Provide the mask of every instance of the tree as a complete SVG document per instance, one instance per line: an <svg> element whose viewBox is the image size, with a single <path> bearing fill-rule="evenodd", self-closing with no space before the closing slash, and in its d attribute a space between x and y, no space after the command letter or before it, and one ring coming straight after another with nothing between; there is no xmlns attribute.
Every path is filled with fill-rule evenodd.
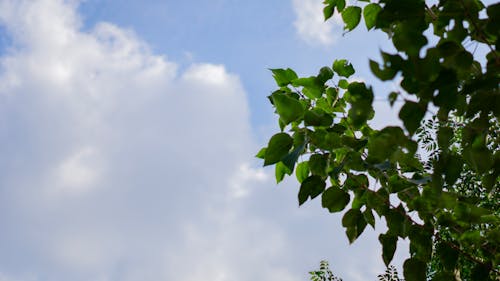
<svg viewBox="0 0 500 281"><path fill-rule="evenodd" d="M319 270L309 272L311 281L342 281L342 279L334 275L331 270L330 270L328 261L324 260L320 262L320 266Z"/></svg>
<svg viewBox="0 0 500 281"><path fill-rule="evenodd" d="M486 6L478 0L442 0L431 6L421 0L395 0L361 1L349 6L344 0L325 0L324 15L327 20L335 13L340 13L347 32L357 28L363 17L367 30L386 33L397 52L391 53L381 51L381 64L370 59L369 66L376 78L385 81L401 81L401 91L388 93L388 101L392 106L396 101L403 102L398 114L404 126L389 126L379 130L373 129L368 122L374 117L372 86L359 82L351 82L347 79L356 72L347 59L334 60L333 65L321 68L316 76L300 77L291 69L271 69L278 88L268 97L279 116L280 131L271 137L267 145L256 155L264 160L264 165L274 165L277 182L294 172L299 183L298 199L300 205L321 195L321 205L332 213L344 211L342 224L351 243L357 239L368 225L375 227L375 214L385 221L389 230L379 236L383 261L388 266L392 259L399 239L409 239L411 256L403 264L403 275L407 281L436 280L498 280L500 276L500 229L499 206L500 158L498 130L500 111L500 57L498 52L500 32L500 3ZM429 133L434 147L429 158L418 156L418 148L427 144L422 137L428 118L435 121ZM476 48L488 50L484 58L474 52Z"/></svg>
<svg viewBox="0 0 500 281"><path fill-rule="evenodd" d="M320 262L320 269L315 271L309 271L311 281L343 281L342 279L334 275L329 267L329 263L324 260ZM384 273L377 276L379 281L405 281L399 278L398 272L394 266L389 266Z"/></svg>
<svg viewBox="0 0 500 281"><path fill-rule="evenodd" d="M487 193L482 189L481 180L466 164L455 184L446 188L451 189L461 195L472 195L478 199L478 206L485 206L494 210L494 215L498 216L500 212L498 205L500 201L500 193ZM445 124L440 125L436 118L426 120L417 133L419 142L422 146L430 155L424 166L432 172L432 163L437 160L439 150L436 137L438 128ZM452 129L453 136L450 142L449 148L456 152L460 152L460 142L464 127L462 121L455 117L445 123L448 127ZM497 120L492 120L493 122L489 128L491 137L487 141L488 148L497 152L500 148L500 125ZM460 274L460 279L465 280L474 280L472 274L474 271L474 264L467 259L457 257L457 263L461 270L456 274ZM429 277L433 277L436 273L446 265L437 256L433 256L428 267L428 273ZM445 228L438 227L438 234L441 238L449 241L455 239L449 231ZM487 228L491 225L476 225L476 229L481 231L481 228ZM436 242L435 249L441 249L441 245Z"/></svg>

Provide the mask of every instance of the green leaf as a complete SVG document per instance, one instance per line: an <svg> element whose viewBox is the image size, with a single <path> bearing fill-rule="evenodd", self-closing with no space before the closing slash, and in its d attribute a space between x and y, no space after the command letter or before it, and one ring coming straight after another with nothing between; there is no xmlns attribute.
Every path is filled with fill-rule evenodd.
<svg viewBox="0 0 500 281"><path fill-rule="evenodd" d="M469 69L472 65L474 59L471 53L468 52L464 50L455 55L455 64L460 68L465 69Z"/></svg>
<svg viewBox="0 0 500 281"><path fill-rule="evenodd" d="M394 34L392 38L393 43L396 48L400 51L406 52L410 56L418 56L421 48L428 43L427 39L422 33L420 26L414 24L410 24L410 22L405 22L405 24L398 24L394 30Z"/></svg>
<svg viewBox="0 0 500 281"><path fill-rule="evenodd" d="M452 281L456 280L456 279L455 275L451 272L438 271L439 272L435 272L437 273L433 275L432 280L433 281L448 281L452 280Z"/></svg>
<svg viewBox="0 0 500 281"><path fill-rule="evenodd" d="M392 92L390 93L388 98L391 106L392 107L397 100L399 96L399 93L397 92Z"/></svg>
<svg viewBox="0 0 500 281"><path fill-rule="evenodd" d="M431 257L432 253L433 244L432 237L433 232L429 229L425 229L421 227L416 225L410 226L408 231L410 242L410 252L413 257L417 258L421 261L429 261ZM423 204L427 203L425 199L419 201Z"/></svg>
<svg viewBox="0 0 500 281"><path fill-rule="evenodd" d="M401 237L406 237L407 233L406 225L406 219L404 215L407 211L401 205L396 209L390 209L385 216L388 229L389 234Z"/></svg>
<svg viewBox="0 0 500 281"><path fill-rule="evenodd" d="M384 189L380 189L378 192L368 191L367 196L367 207L368 207L375 210L379 216L385 216L389 209L386 203L388 199L389 195L388 194Z"/></svg>
<svg viewBox="0 0 500 281"><path fill-rule="evenodd" d="M351 31L359 24L361 17L362 10L360 7L354 6L349 6L342 11L342 18L345 24L344 30Z"/></svg>
<svg viewBox="0 0 500 281"><path fill-rule="evenodd" d="M397 246L397 242L398 238L399 237L388 234L380 234L379 236L379 240L382 246L382 255L385 265L388 266L391 262L393 258Z"/></svg>
<svg viewBox="0 0 500 281"><path fill-rule="evenodd" d="M354 74L355 72L354 68L351 63L344 59L340 59L342 60L335 60L333 64L333 70L340 76L346 77L347 78Z"/></svg>
<svg viewBox="0 0 500 281"><path fill-rule="evenodd" d="M373 213L371 209L367 208L363 213L363 215L365 219L366 222L371 225L374 230L375 228L375 219Z"/></svg>
<svg viewBox="0 0 500 281"><path fill-rule="evenodd" d="M471 275L471 279L475 281L486 281L493 280L489 278L490 269L488 266L481 264L477 264L472 270Z"/></svg>
<svg viewBox="0 0 500 281"><path fill-rule="evenodd" d="M316 83L316 78L315 76L311 76L309 77L304 77L298 78L292 81L292 85L295 87L300 87L298 86L307 87L314 86Z"/></svg>
<svg viewBox="0 0 500 281"><path fill-rule="evenodd" d="M456 267L459 255L458 251L450 246L448 243L453 243L451 242L440 242L436 247L436 253L438 256L441 263L446 270L453 271Z"/></svg>
<svg viewBox="0 0 500 281"><path fill-rule="evenodd" d="M259 151L255 157L262 159L265 159L265 155L267 148L265 147L263 148Z"/></svg>
<svg viewBox="0 0 500 281"><path fill-rule="evenodd" d="M351 102L351 108L349 109L348 116L349 116L351 125L355 128L359 128L363 125L374 116L374 111L371 104L373 100L373 93L371 89L366 88L365 83L353 82L349 85L348 90L350 94L349 99L350 104Z"/></svg>
<svg viewBox="0 0 500 281"><path fill-rule="evenodd" d="M364 230L366 226L366 222L363 215L359 209L350 209L349 211L345 213L342 219L342 224L346 229L346 234L348 238L350 243L352 243L361 235Z"/></svg>
<svg viewBox="0 0 500 281"><path fill-rule="evenodd" d="M401 109L399 113L399 117L403 122L410 135L413 135L416 130L419 126L421 121L425 115L426 111L425 106L411 101L407 101Z"/></svg>
<svg viewBox="0 0 500 281"><path fill-rule="evenodd" d="M309 176L310 170L309 168L308 161L306 161L299 163L297 166L296 173L296 177L299 183L301 183Z"/></svg>
<svg viewBox="0 0 500 281"><path fill-rule="evenodd" d="M486 174L482 179L482 184L484 188L485 188L487 192L491 192L491 191L497 182L500 182L500 178L497 178L498 176L494 174Z"/></svg>
<svg viewBox="0 0 500 281"><path fill-rule="evenodd" d="M452 128L448 127L440 127L437 136L437 140L440 147L445 150L448 150L449 146L453 136L454 136L454 132Z"/></svg>
<svg viewBox="0 0 500 281"><path fill-rule="evenodd" d="M340 79L338 83L338 86L343 89L347 89L349 85L349 82L345 79Z"/></svg>
<svg viewBox="0 0 500 281"><path fill-rule="evenodd" d="M302 91L307 97L311 99L320 98L322 95L325 88L324 84L325 82L326 81L321 81L318 77L312 76L310 77L299 78L292 81L292 85L295 87L303 87Z"/></svg>
<svg viewBox="0 0 500 281"><path fill-rule="evenodd" d="M267 147L264 160L264 166L271 165L281 161L282 158L287 155L289 151L293 145L293 139L286 133L279 133L272 136L270 140Z"/></svg>
<svg viewBox="0 0 500 281"><path fill-rule="evenodd" d="M339 13L343 11L346 5L346 1L344 0L335 0L336 2L337 11L339 12Z"/></svg>
<svg viewBox="0 0 500 281"><path fill-rule="evenodd" d="M363 14L365 21L366 26L368 30L372 29L375 25L378 13L380 12L381 8L378 4L374 3L370 3L364 7Z"/></svg>
<svg viewBox="0 0 500 281"><path fill-rule="evenodd" d="M321 177L314 175L307 178L302 182L298 196L299 202L299 206L306 202L309 198L313 199L319 195L324 191L326 186L325 182Z"/></svg>
<svg viewBox="0 0 500 281"><path fill-rule="evenodd" d="M369 65L372 72L376 77L383 81L392 80L395 76L397 74L397 70L394 69L389 67L389 68L380 69L380 67L378 63L372 60L369 60Z"/></svg>
<svg viewBox="0 0 500 281"><path fill-rule="evenodd" d="M297 120L303 117L305 108L303 104L298 100L284 94L275 93L271 97L281 120L287 124Z"/></svg>
<svg viewBox="0 0 500 281"><path fill-rule="evenodd" d="M294 170L295 164L300 156L304 150L306 145L306 143L305 142L300 145L299 145L287 155L281 159L281 162L287 167L290 172L290 173Z"/></svg>
<svg viewBox="0 0 500 281"><path fill-rule="evenodd" d="M317 77L318 80L323 84L327 81L331 79L333 77L334 73L332 69L326 66L321 68L319 73Z"/></svg>
<svg viewBox="0 0 500 281"><path fill-rule="evenodd" d="M330 126L333 122L333 117L329 114L324 111L324 110L317 108L314 109L306 111L305 115L304 116L304 122L306 126L321 126L326 127Z"/></svg>
<svg viewBox="0 0 500 281"><path fill-rule="evenodd" d="M273 76L278 86L282 87L287 85L291 83L291 82L299 77L297 75L292 69L289 68L285 69L269 69L273 72Z"/></svg>
<svg viewBox="0 0 500 281"><path fill-rule="evenodd" d="M350 197L348 193L341 189L335 186L332 186L325 191L322 196L322 206L327 209L332 213L342 211L346 207L350 200Z"/></svg>
<svg viewBox="0 0 500 281"><path fill-rule="evenodd" d="M410 258L405 261L403 266L404 272L404 277L406 281L425 281L426 279L426 271L427 267L425 263L415 258Z"/></svg>
<svg viewBox="0 0 500 281"><path fill-rule="evenodd" d="M334 13L335 5L329 4L325 6L323 10L323 13L325 21L332 17L333 13Z"/></svg>
<svg viewBox="0 0 500 281"><path fill-rule="evenodd" d="M485 148L479 149L475 149L471 147L466 147L463 152L464 158L471 167L476 171L481 174L487 172L493 165L493 161L491 152Z"/></svg>
<svg viewBox="0 0 500 281"><path fill-rule="evenodd" d="M326 176L326 171L328 158L328 154L314 154L310 157L309 162L309 168L312 174L315 175L322 176Z"/></svg>
<svg viewBox="0 0 500 281"><path fill-rule="evenodd" d="M449 154L447 157L446 166L442 168L444 168L445 180L448 185L453 185L457 180L459 178L463 168L464 163L462 159L457 155L453 154Z"/></svg>
<svg viewBox="0 0 500 281"><path fill-rule="evenodd" d="M279 183L283 180L285 175L288 174L289 176L292 172L286 165L281 162L277 162L275 166L275 174L276 182Z"/></svg>
<svg viewBox="0 0 500 281"><path fill-rule="evenodd" d="M328 87L325 92L327 97L327 99L330 104L336 100L338 96L338 93L337 89L330 87Z"/></svg>

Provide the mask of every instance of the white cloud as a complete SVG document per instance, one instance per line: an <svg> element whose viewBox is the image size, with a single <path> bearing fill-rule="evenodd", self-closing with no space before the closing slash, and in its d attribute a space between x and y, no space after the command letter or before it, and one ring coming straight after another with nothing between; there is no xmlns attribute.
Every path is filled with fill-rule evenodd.
<svg viewBox="0 0 500 281"><path fill-rule="evenodd" d="M230 195L234 198L239 198L246 197L250 192L250 188L249 183L261 182L265 182L270 178L268 174L267 175L263 169L257 169L250 167L249 163L245 163L240 165L238 170L229 180L229 186L232 191Z"/></svg>
<svg viewBox="0 0 500 281"><path fill-rule="evenodd" d="M64 189L55 191L59 193L64 190L71 193L74 192L78 193L87 191L86 188L93 187L98 179L99 174L101 169L100 168L101 163L98 158L98 154L92 147L84 147L63 161L56 169L55 173L56 173L55 177L58 177L60 182L58 189Z"/></svg>
<svg viewBox="0 0 500 281"><path fill-rule="evenodd" d="M0 204L0 239L0 280L32 281L165 280L187 281L196 280L270 280L296 281L306 279L307 271L316 268L320 256L334 255L339 274L364 266L360 260L348 266L341 255L351 250L339 226L338 218L318 209L318 201L298 210L296 202L296 188L270 188L271 182L263 171L250 164L255 153L248 118L249 111L244 90L238 76L227 71L223 64L194 63L181 73L177 64L160 55L153 54L134 32L109 23L100 23L88 31L82 31L82 23L77 11L78 1L50 0L0 0L0 21L15 42L0 60ZM378 257L376 237L354 252L368 258L371 251ZM364 271L382 267L380 262L366 267Z"/></svg>
<svg viewBox="0 0 500 281"><path fill-rule="evenodd" d="M337 12L332 18L325 22L322 11L324 6L321 0L292 0L293 7L296 17L294 24L297 33L300 39L312 45L319 45L328 46L334 43L342 32L343 22Z"/></svg>
<svg viewBox="0 0 500 281"><path fill-rule="evenodd" d="M28 280L27 275L42 280L191 280L200 276L210 280L269 280L275 270L262 263L267 253L257 250L258 237L276 234L263 232L272 228L249 215L243 215L232 201L235 194L252 194L247 183L264 180L264 173L246 164L254 153L249 129L248 112L245 93L237 75L229 73L224 66L204 63L193 64L180 74L176 64L159 55L152 54L147 47L133 32L109 23L100 23L88 32L82 31L82 23L76 12L77 1L49 0L0 0L0 22L12 37L14 44L0 60L0 201L3 229L0 235L0 280ZM236 251L247 252L249 246L254 250L242 260L257 262L262 271L249 275ZM276 238L265 247L277 256L285 240ZM238 239L251 239L248 233L252 233L254 246L243 243ZM252 225L241 224L243 218L257 222Z"/></svg>

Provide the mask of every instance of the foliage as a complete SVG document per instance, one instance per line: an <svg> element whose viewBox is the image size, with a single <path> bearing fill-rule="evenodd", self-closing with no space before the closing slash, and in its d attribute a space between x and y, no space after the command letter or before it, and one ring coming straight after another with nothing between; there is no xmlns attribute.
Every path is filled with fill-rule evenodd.
<svg viewBox="0 0 500 281"><path fill-rule="evenodd" d="M330 269L328 261L321 261L320 264L320 269L316 271L313 271L309 272L311 281L342 281L342 279L338 277L335 276Z"/></svg>
<svg viewBox="0 0 500 281"><path fill-rule="evenodd" d="M320 262L320 269L317 271L313 271L309 272L311 281L342 281L342 279L338 277L333 274L329 267L329 263L324 260ZM398 272L394 266L390 265L383 274L378 275L378 281L405 281L399 277Z"/></svg>
<svg viewBox="0 0 500 281"><path fill-rule="evenodd" d="M378 275L378 280L381 281L405 281L399 277L398 273L395 267L391 265L386 270L384 274Z"/></svg>
<svg viewBox="0 0 500 281"><path fill-rule="evenodd" d="M483 190L481 183L481 178L477 177L471 168L466 164L455 184L447 187L462 195L478 197L478 205L492 209L496 216L500 215L500 210L498 202L500 202L500 193L488 193ZM432 170L432 162L437 160L439 150L436 137L437 131L441 126L436 118L426 120L418 133L418 139L423 149L430 153L425 165ZM448 120L446 126L452 129L453 136L449 146L451 150L459 153L460 147L459 142L462 135L463 121L456 118ZM500 124L494 119L489 129L491 138L487 139L487 147L494 151L500 150ZM461 280L475 280L472 274L474 271L474 263L467 259L458 257L457 262L458 266L461 270L459 274ZM428 268L428 276L433 277L441 269L446 265L435 255L432 259ZM449 231L445 228L438 228L438 234L441 239L452 241L455 239ZM491 227L487 224L476 226L477 231L482 229ZM438 252L441 248L440 243L435 243L435 248Z"/></svg>
<svg viewBox="0 0 500 281"><path fill-rule="evenodd" d="M397 51L393 53L381 51L382 62L369 61L370 70L381 81L400 81L401 91L388 93L388 102L392 105L398 100L403 103L398 113L404 127L390 126L375 131L369 124L375 113L372 105L374 98L373 88L364 83L348 80L356 71L346 59L335 60L332 65L321 68L316 76L300 77L291 69L271 69L279 88L268 97L279 116L280 132L272 136L267 146L258 153L266 165L274 165L277 182L294 173L300 185L298 195L299 205L320 196L323 207L332 212L344 212L342 224L351 243L357 239L368 225L375 227L375 214L384 219L388 230L378 237L382 247L382 257L387 266L391 262L399 239L409 239L411 256L404 262L403 273L406 281L441 280L455 280L460 276L469 276L467 280L496 280L500 275L500 229L499 206L500 158L498 127L500 113L499 68L500 2L487 6L477 0L442 0L431 6L420 0L397 0L359 1L352 5L343 0L325 0L324 14L327 19L340 12L347 32L356 29L363 18L367 29L386 33ZM429 157L418 157L418 147L431 145ZM483 58L474 52L476 48L489 50ZM430 264L434 266L430 275L425 274Z"/></svg>

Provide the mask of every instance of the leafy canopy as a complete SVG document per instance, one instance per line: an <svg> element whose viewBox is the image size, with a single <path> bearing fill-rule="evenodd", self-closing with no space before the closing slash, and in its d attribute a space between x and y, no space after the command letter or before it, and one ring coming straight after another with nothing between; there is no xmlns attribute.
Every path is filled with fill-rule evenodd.
<svg viewBox="0 0 500 281"><path fill-rule="evenodd" d="M397 0L359 1L352 5L343 0L324 0L325 20L340 12L347 32L359 28L363 18L366 29L387 34L397 52L391 53L381 51L380 61L370 60L369 65L374 76L382 81L400 81L401 91L387 93L389 103L403 102L398 115L404 126L389 126L376 131L369 124L375 113L373 108L374 94L371 85L348 80L356 71L347 59L336 59L332 65L321 68L316 76L300 77L291 69L271 69L278 87L268 98L279 116L279 131L257 155L264 160L264 165L274 165L277 182L294 173L300 185L298 193L299 205L320 196L322 206L331 212L344 212L342 223L351 244L359 237L367 226L375 227L375 215L384 219L388 230L379 236L382 257L387 266L392 261L399 239L409 239L411 256L404 262L403 273L406 281L441 280L456 280L461 276L470 280L498 280L500 273L500 210L499 203L500 161L498 119L500 115L499 68L500 3L485 6L480 0L442 0L431 6L422 0ZM426 160L418 156L418 148L429 146L432 153ZM435 121L435 127L426 129L426 115ZM489 50L483 58L474 52L476 48ZM399 200L390 200L391 195Z"/></svg>

